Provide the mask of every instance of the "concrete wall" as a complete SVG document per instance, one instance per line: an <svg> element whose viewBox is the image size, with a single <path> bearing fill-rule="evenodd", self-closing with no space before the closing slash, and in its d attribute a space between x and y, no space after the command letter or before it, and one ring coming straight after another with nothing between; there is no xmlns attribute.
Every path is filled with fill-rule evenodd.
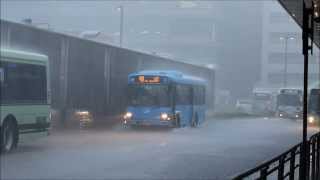
<svg viewBox="0 0 320 180"><path fill-rule="evenodd" d="M154 69L177 70L207 79L209 83L209 87L207 95L208 105L212 107L214 99L214 85L215 75L213 70L158 57L104 44L78 38L54 32L47 31L29 26L1 20L1 47L9 48L39 53L48 55L50 62L50 67L52 94L52 108L58 112L64 112L74 109L88 109L96 115L107 116L112 116L124 112L126 105L126 93L127 75L132 72L140 70Z"/></svg>

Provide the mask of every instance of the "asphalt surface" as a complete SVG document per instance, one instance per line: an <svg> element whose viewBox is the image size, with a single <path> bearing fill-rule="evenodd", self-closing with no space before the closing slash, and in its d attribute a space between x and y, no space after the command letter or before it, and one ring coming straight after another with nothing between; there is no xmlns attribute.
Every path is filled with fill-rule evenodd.
<svg viewBox="0 0 320 180"><path fill-rule="evenodd" d="M14 152L0 156L1 168L0 179L220 179L229 179L236 174L254 166L277 155L299 142L301 134L301 122L292 120L261 118L235 118L222 120L214 119L208 120L198 128L162 129L157 128L125 129L120 126L106 129L102 128L76 131L56 132L47 137L31 140L24 140Z"/></svg>

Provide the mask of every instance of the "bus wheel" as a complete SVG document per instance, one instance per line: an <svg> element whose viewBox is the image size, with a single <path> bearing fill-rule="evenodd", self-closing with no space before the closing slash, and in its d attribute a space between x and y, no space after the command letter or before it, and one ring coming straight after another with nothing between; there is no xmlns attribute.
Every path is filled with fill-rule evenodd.
<svg viewBox="0 0 320 180"><path fill-rule="evenodd" d="M17 146L18 138L18 132L16 124L11 120L6 120L8 121L5 121L1 129L1 152L2 152L6 153L11 151L11 150Z"/></svg>
<svg viewBox="0 0 320 180"><path fill-rule="evenodd" d="M180 128L181 126L179 113L178 115L177 113L176 118L175 124L176 128Z"/></svg>

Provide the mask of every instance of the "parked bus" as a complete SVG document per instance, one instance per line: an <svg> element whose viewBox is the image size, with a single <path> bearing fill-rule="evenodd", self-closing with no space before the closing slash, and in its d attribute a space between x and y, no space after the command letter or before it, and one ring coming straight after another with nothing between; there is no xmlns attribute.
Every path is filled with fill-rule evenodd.
<svg viewBox="0 0 320 180"><path fill-rule="evenodd" d="M204 80L194 77L188 76L179 72L173 71L142 71L136 73L130 74L128 78L128 104L127 111L124 116L124 123L131 125L154 125L174 127L178 127L187 126L196 127L205 120L205 105L206 83Z"/></svg>
<svg viewBox="0 0 320 180"><path fill-rule="evenodd" d="M30 133L45 134L39 132L44 132L48 131L50 120L50 101L49 94L50 96L48 57L44 55L37 54L5 49L0 49L1 54L0 59L0 79L1 88L0 92L1 96L0 107L0 124L1 134L0 143L2 152L8 152L17 146L20 135Z"/></svg>
<svg viewBox="0 0 320 180"><path fill-rule="evenodd" d="M275 108L275 97L273 92L272 91L260 90L254 90L253 94L252 103L252 113L256 115L269 115L274 114Z"/></svg>
<svg viewBox="0 0 320 180"><path fill-rule="evenodd" d="M291 88L284 88L279 90L279 94L277 96L277 102L276 115L277 117L286 118L291 118L295 119L302 118L302 91L301 89Z"/></svg>
<svg viewBox="0 0 320 180"><path fill-rule="evenodd" d="M309 97L308 112L308 122L310 125L314 125L319 126L320 124L320 89L312 89L311 88Z"/></svg>

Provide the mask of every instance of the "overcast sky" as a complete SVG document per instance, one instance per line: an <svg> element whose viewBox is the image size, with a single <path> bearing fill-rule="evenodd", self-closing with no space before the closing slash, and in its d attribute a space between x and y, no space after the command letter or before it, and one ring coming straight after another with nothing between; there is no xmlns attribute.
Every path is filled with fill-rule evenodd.
<svg viewBox="0 0 320 180"><path fill-rule="evenodd" d="M183 1L107 1L7 1L1 0L1 18L12 21L19 22L26 18L31 18L34 24L39 24L48 23L51 29L61 32L70 31L80 32L83 31L101 31L111 36L117 44L119 37L120 13L117 7L123 4L124 12L124 46L128 48L146 52L155 52L161 55L167 55L174 59L181 60L191 63L203 65L213 64L224 69L220 74L220 81L230 81L235 83L227 83L231 86L226 85L227 90L236 83L244 87L243 92L248 91L247 87L250 87L259 80L261 64L261 51L263 32L262 15L263 1ZM279 3L276 1L268 1L272 3ZM244 75L243 72L249 72ZM282 13L286 13L284 9Z"/></svg>

